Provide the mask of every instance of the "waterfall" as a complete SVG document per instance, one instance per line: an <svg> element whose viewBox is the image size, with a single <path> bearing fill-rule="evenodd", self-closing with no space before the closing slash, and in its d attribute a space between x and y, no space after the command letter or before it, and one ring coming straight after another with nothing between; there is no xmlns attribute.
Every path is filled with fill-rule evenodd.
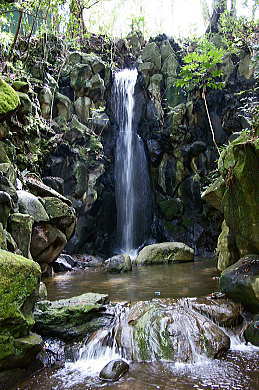
<svg viewBox="0 0 259 390"><path fill-rule="evenodd" d="M135 117L135 113L136 103L134 95L137 78L137 69L125 69L115 74L113 90L113 97L116 123L118 128L115 157L115 187L117 214L117 243L120 252L133 255L136 250L148 237L151 221L151 199L150 184L147 160L143 142L137 131L138 124Z"/></svg>

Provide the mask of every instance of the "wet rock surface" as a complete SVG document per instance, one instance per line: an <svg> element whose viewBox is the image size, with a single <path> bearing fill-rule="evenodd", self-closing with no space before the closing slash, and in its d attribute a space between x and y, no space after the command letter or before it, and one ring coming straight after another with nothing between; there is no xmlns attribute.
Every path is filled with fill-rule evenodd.
<svg viewBox="0 0 259 390"><path fill-rule="evenodd" d="M106 314L106 309L104 305L109 296L102 294L87 293L82 295L68 299L64 299L57 301L41 301L36 304L34 315L35 321L35 329L40 335L59 337L63 339L83 338L101 327L110 325L113 316L108 312Z"/></svg>
<svg viewBox="0 0 259 390"><path fill-rule="evenodd" d="M227 296L235 301L240 302L250 311L254 312L258 312L259 308L259 259L258 255L247 255L231 266L226 269L222 274L220 278L220 288Z"/></svg>
<svg viewBox="0 0 259 390"><path fill-rule="evenodd" d="M123 360L119 359L110 362L102 369L99 375L100 379L101 379L105 381L116 381L126 374L126 373L129 369L129 367L128 363Z"/></svg>

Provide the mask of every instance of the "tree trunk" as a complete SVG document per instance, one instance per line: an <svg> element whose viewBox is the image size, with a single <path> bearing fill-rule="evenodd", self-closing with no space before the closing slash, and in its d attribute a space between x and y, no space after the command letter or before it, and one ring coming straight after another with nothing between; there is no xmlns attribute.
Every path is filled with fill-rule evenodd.
<svg viewBox="0 0 259 390"><path fill-rule="evenodd" d="M14 49L17 42L21 27L22 23L23 15L24 15L23 10L20 10L19 13L19 17L15 34L12 44L9 51L8 56L9 60L11 59L13 52Z"/></svg>
<svg viewBox="0 0 259 390"><path fill-rule="evenodd" d="M221 14L225 12L227 9L227 0L214 0L213 3L213 11L212 16L210 21L210 25L208 27L206 31L206 33L217 33L218 31L218 27L219 21Z"/></svg>

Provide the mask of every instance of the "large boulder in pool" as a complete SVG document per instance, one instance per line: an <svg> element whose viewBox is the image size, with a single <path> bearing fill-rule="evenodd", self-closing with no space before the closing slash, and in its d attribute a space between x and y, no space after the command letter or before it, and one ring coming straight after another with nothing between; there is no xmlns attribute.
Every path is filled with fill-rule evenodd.
<svg viewBox="0 0 259 390"><path fill-rule="evenodd" d="M143 248L139 253L136 259L136 263L139 265L160 264L165 264L175 262L185 262L194 260L194 250L186 245L182 243L178 242L166 242L162 243L149 245Z"/></svg>
<svg viewBox="0 0 259 390"><path fill-rule="evenodd" d="M33 261L12 253L0 249L0 373L5 370L26 366L34 360L36 355L41 348L41 337L31 334L30 331L34 323L32 312L33 307L37 297L39 287L41 271L39 265Z"/></svg>
<svg viewBox="0 0 259 390"><path fill-rule="evenodd" d="M86 337L86 336L102 327L110 326L113 318L113 314L108 312L106 314L106 308L104 305L108 299L108 295L93 293L87 293L79 296L67 299L63 299L56 301L41 301L36 304L34 315L36 323L35 324L35 329L40 335L58 337L62 339L70 339Z"/></svg>
<svg viewBox="0 0 259 390"><path fill-rule="evenodd" d="M120 255L114 256L106 260L104 264L106 271L113 273L127 272L132 270L132 266L130 256L129 256L126 254L122 254Z"/></svg>
<svg viewBox="0 0 259 390"><path fill-rule="evenodd" d="M227 296L235 301L240 302L249 310L253 312L259 312L259 255L247 255L231 266L226 269L222 274L220 278L220 288Z"/></svg>
<svg viewBox="0 0 259 390"><path fill-rule="evenodd" d="M154 300L138 302L130 307L125 319L117 331L117 340L127 359L137 361L144 361L167 360L181 362L194 362L202 356L206 356L210 358L218 357L229 348L230 344L229 337L210 319L192 308L185 299L152 299Z"/></svg>

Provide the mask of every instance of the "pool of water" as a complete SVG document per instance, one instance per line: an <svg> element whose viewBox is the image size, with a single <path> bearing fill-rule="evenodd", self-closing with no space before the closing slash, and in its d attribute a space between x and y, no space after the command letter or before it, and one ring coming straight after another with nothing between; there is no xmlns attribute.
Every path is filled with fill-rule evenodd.
<svg viewBox="0 0 259 390"><path fill-rule="evenodd" d="M206 295L218 289L218 272L215 266L215 261L211 259L198 259L194 262L182 263L163 265L158 265L138 267L134 266L132 272L120 274L110 274L101 270L91 269L87 272L83 271L77 272L57 274L54 277L43 280L46 284L48 293L48 299L52 300L64 298L68 298L88 292L95 292L108 294L111 301L121 301L125 300L135 302L133 301L151 299L158 295L160 298L175 297L198 297Z"/></svg>

